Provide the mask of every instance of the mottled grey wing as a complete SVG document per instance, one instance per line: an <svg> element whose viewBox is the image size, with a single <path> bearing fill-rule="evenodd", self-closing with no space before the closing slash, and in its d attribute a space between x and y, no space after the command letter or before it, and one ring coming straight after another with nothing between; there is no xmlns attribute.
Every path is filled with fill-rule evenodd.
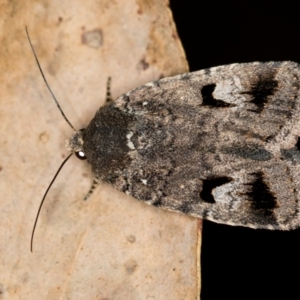
<svg viewBox="0 0 300 300"><path fill-rule="evenodd" d="M117 99L114 103L100 109L84 132L84 150L88 160L91 164L95 177L111 183L118 189L149 204L226 224L247 226L256 228L289 229L298 226L298 213L300 157L298 146L298 137L300 133L299 109L299 65L291 62L277 63L262 63L236 64L218 67L160 80L133 90Z"/></svg>

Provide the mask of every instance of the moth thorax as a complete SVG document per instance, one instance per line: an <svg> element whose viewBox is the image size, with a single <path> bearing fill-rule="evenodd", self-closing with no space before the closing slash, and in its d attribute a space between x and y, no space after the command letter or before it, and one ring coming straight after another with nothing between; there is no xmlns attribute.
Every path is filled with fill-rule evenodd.
<svg viewBox="0 0 300 300"><path fill-rule="evenodd" d="M66 146L68 150L72 152L76 152L83 151L83 139L82 134L83 136L83 131L81 130L73 133L71 137L66 142Z"/></svg>

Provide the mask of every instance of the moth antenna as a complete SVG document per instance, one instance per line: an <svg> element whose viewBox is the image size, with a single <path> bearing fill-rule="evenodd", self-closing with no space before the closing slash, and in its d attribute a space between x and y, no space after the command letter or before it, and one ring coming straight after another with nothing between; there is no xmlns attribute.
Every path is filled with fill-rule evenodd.
<svg viewBox="0 0 300 300"><path fill-rule="evenodd" d="M47 81L41 67L34 49L30 38L29 35L27 28L27 26L25 27L28 40L35 58L37 64L44 81L53 99L56 104L62 115L66 121L74 131L77 131L70 122L65 115L58 102Z"/></svg>
<svg viewBox="0 0 300 300"><path fill-rule="evenodd" d="M34 224L31 237L31 243L30 247L32 253L33 251L33 240L36 227L40 212L46 197L51 187L59 173L64 165L72 155L74 153L71 153L63 162L59 168L51 182L46 191L43 197L38 210Z"/></svg>

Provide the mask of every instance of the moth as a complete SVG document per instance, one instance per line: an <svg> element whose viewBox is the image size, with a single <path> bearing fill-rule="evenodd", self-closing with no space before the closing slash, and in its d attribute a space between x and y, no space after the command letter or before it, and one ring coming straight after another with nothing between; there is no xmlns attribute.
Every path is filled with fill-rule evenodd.
<svg viewBox="0 0 300 300"><path fill-rule="evenodd" d="M139 87L100 107L95 116L84 130L75 131L66 144L71 153L61 166L58 172L73 153L78 157L86 160L91 165L95 183L103 181L112 185L117 189L147 204L224 224L244 226L256 228L288 230L299 227L300 171L300 67L298 63L286 61L265 63L257 62L226 65L162 79ZM60 110L60 107L44 76L27 32L28 38L37 63L46 84ZM57 173L49 186L39 207L38 216L48 191L57 175ZM31 240L31 248L37 221L36 217Z"/></svg>
<svg viewBox="0 0 300 300"><path fill-rule="evenodd" d="M76 131L67 142L68 149L74 153L83 153L91 167L95 180L108 182L120 191L151 205L224 224L245 226L255 228L290 230L299 226L300 140L300 109L299 88L300 66L293 62L271 62L265 63L255 62L221 66L163 79L138 87L100 108L85 130Z"/></svg>

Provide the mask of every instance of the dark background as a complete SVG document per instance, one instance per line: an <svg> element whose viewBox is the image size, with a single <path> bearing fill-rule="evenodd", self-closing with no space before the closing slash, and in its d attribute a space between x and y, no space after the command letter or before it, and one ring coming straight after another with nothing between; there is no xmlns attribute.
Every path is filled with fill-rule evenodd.
<svg viewBox="0 0 300 300"><path fill-rule="evenodd" d="M170 4L178 31L180 37L184 47L191 71L202 69L225 64L258 61L276 61L291 60L300 63L300 16L296 0L293 6L290 1L244 1L206 1L170 0ZM201 300L233 299L300 299L300 230L286 232L259 230L217 224L204 220L201 263L202 283Z"/></svg>

